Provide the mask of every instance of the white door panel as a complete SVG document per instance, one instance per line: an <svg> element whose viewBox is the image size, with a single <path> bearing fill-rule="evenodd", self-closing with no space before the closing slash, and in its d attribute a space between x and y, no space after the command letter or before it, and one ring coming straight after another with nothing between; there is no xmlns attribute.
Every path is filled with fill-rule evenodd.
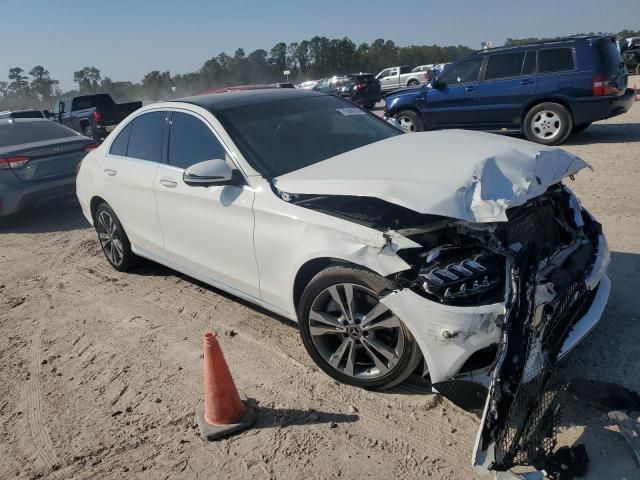
<svg viewBox="0 0 640 480"><path fill-rule="evenodd" d="M231 288L259 298L259 281L253 243L254 216L252 210L254 192L247 187L230 185L205 187L189 186L182 179L183 170L172 166L162 165L157 170L155 183L157 210L163 233L166 255L170 261Z"/></svg>
<svg viewBox="0 0 640 480"><path fill-rule="evenodd" d="M112 208L120 220L132 244L138 245L155 254L162 254L163 245L162 236L156 213L156 206L154 188L154 182L159 164L143 160L107 155L101 163L97 173L103 185L103 197Z"/></svg>

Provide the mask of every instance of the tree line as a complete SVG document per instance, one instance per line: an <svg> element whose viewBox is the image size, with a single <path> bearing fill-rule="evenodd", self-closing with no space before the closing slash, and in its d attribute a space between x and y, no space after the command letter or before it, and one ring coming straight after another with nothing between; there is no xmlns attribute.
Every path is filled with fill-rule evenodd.
<svg viewBox="0 0 640 480"><path fill-rule="evenodd" d="M205 61L198 71L172 75L170 71L150 71L138 82L112 80L94 66L88 66L74 72L73 78L78 87L68 91L61 91L58 80L52 78L48 70L39 64L27 72L19 66L9 69L8 81L0 81L0 110L22 108L49 108L57 98L92 93L109 93L118 101L137 99L152 101L200 93L209 89L229 85L283 82L285 78L283 71L290 70L289 81L296 82L311 79L317 79L340 73L365 72L376 73L386 67L397 65L416 65L449 62L472 52L471 48L462 45L454 46L424 45L398 46L391 40L377 39L370 43L355 43L347 37L330 39L326 37L316 36L308 40L290 43L279 42L269 50L258 49L248 54L240 47L231 56L224 52ZM505 45L511 45L540 39L516 39L508 38ZM624 30L619 33L619 37L638 36L639 32Z"/></svg>
<svg viewBox="0 0 640 480"><path fill-rule="evenodd" d="M36 66L27 74L23 68L17 66L9 70L8 81L0 81L0 109L33 107L49 109L56 98L89 93L109 93L118 101L133 99L155 100L183 96L198 93L221 86L259 83L272 83L285 81L284 70L290 70L289 80L293 82L320 78L335 74L364 71L376 73L385 67L404 64L446 63L471 52L471 48L460 46L414 45L405 47L396 45L392 40L377 39L371 43L356 44L348 37L332 39L325 37L316 36L308 40L290 43L279 42L269 50L258 49L247 54L244 49L238 48L232 56L224 52L205 61L199 71L172 75L170 71L150 71L138 82L112 80L93 65L74 72L73 78L78 87L68 91L62 91L57 80L42 66Z"/></svg>

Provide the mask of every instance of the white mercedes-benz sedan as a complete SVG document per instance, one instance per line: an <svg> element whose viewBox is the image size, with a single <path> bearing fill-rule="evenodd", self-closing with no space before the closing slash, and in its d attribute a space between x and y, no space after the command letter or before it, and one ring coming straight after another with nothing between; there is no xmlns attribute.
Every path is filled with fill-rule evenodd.
<svg viewBox="0 0 640 480"><path fill-rule="evenodd" d="M77 192L85 217L94 225L107 260L120 272L133 268L140 257L148 258L298 322L302 340L311 357L324 372L342 382L366 388L385 388L398 383L415 371L429 377L434 389L460 404L479 403L487 407L477 455L478 464L507 465L511 456L500 436L517 410L536 403L544 395L554 364L596 326L608 298L611 284L605 273L610 255L600 226L561 181L588 165L563 150L496 135L455 130L405 135L395 126L339 98L314 92L290 89L267 89L198 96L145 106L125 119L103 144L84 158L77 179ZM535 425L516 426L535 433Z"/></svg>

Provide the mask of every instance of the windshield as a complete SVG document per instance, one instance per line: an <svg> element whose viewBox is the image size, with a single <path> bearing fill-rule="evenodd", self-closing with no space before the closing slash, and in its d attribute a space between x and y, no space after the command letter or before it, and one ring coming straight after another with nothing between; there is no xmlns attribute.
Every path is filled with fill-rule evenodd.
<svg viewBox="0 0 640 480"><path fill-rule="evenodd" d="M402 132L375 116L344 100L331 96L319 95L307 98L298 98L284 101L248 106L214 113L219 119L244 155L254 168L267 177L271 178L291 172L366 145L398 135Z"/></svg>

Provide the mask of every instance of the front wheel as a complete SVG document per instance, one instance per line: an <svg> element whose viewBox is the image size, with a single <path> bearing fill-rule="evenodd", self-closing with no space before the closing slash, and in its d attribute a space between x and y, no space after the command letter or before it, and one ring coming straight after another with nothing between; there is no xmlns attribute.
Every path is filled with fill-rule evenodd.
<svg viewBox="0 0 640 480"><path fill-rule="evenodd" d="M524 119L524 132L528 140L545 145L557 145L563 142L571 132L573 128L573 123L571 115L564 106L557 103L549 102L533 106L526 115Z"/></svg>
<svg viewBox="0 0 640 480"><path fill-rule="evenodd" d="M396 114L394 118L395 118L400 126L404 131L408 133L417 132L424 130L423 124L418 114L411 110L405 110Z"/></svg>
<svg viewBox="0 0 640 480"><path fill-rule="evenodd" d="M387 280L372 272L355 267L335 266L326 269L315 276L308 285L302 295L299 308L299 326L303 342L307 351L319 368L338 381L363 388L376 389L388 388L401 382L415 370L421 359L420 351L410 332L396 315L380 301L380 292L390 286Z"/></svg>

